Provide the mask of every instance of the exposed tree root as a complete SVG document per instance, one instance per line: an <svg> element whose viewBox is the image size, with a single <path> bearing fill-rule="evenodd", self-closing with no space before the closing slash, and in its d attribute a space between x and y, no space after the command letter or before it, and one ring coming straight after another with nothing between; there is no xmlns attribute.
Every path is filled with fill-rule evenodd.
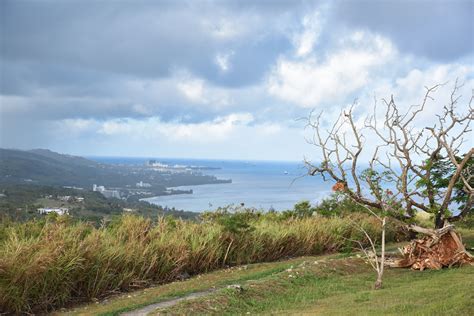
<svg viewBox="0 0 474 316"><path fill-rule="evenodd" d="M388 264L392 267L410 267L416 270L433 269L437 270L446 267L458 266L468 264L474 265L474 256L467 252L462 242L460 235L455 232L453 225L448 225L440 229L428 229L417 226L410 226L409 229L425 235L423 238L414 240L408 245L399 250L403 256L403 259L395 260Z"/></svg>

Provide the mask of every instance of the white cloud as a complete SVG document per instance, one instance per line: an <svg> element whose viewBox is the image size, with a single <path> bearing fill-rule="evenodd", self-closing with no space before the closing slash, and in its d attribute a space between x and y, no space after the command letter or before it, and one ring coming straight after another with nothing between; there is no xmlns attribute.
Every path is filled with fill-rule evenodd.
<svg viewBox="0 0 474 316"><path fill-rule="evenodd" d="M373 91L378 99L384 98L388 100L392 94L395 101L401 111L407 111L411 105L421 105L427 88L440 84L445 84L431 94L432 99L428 99L424 110L418 117L416 124L422 127L434 124L437 120L437 115L442 113L444 105L449 104L452 90L457 78L459 84L463 84L457 93L461 97L457 106L458 112L466 112L468 108L468 104L474 85L474 80L471 76L474 72L474 67L469 65L455 64L439 64L423 68L415 68L392 81L378 84L373 86ZM373 98L366 98L365 102L370 108L373 104Z"/></svg>
<svg viewBox="0 0 474 316"><path fill-rule="evenodd" d="M72 130L76 132L82 132L87 131L96 126L96 121L89 119L67 119L62 121L63 124Z"/></svg>
<svg viewBox="0 0 474 316"><path fill-rule="evenodd" d="M98 121L84 122L71 120L63 121L60 130L56 128L56 133L69 133L68 139L60 139L56 136L55 141L69 147L72 152L80 150L80 154L97 155L104 155L112 148L117 148L116 155L140 156L147 156L154 155L162 157L187 157L191 151L194 158L206 158L211 153L213 158L232 159L238 158L245 159L301 160L306 146L300 127L289 127L279 122L257 121L251 113L241 112L215 118L207 122L195 123L163 122L157 117L145 119L113 119L105 121ZM89 129L83 129L81 133L95 135L86 139L88 146L82 149L77 148L78 141L82 141L82 134L69 132L75 127L83 125L88 125Z"/></svg>
<svg viewBox="0 0 474 316"><path fill-rule="evenodd" d="M148 139L155 139L163 137L174 140L184 142L195 141L205 143L210 143L227 139L230 135L243 126L250 124L254 119L253 115L249 113L234 113L229 115L213 119L215 120L197 123L162 122L158 117L149 118L145 120L131 119L118 119L106 121L102 123L99 129L99 133L110 136L125 136L133 138Z"/></svg>
<svg viewBox="0 0 474 316"><path fill-rule="evenodd" d="M319 11L315 11L314 13L304 16L302 23L303 31L296 33L293 37L293 41L295 46L296 52L297 57L304 57L311 53L316 42L319 37L322 30L322 26L321 19L322 21L322 16Z"/></svg>
<svg viewBox="0 0 474 316"><path fill-rule="evenodd" d="M141 121L133 119L116 119L114 120L106 121L102 123L100 128L99 128L98 132L107 135L114 135L129 134L135 136L142 135L144 121Z"/></svg>
<svg viewBox="0 0 474 316"><path fill-rule="evenodd" d="M474 70L474 67L457 64L434 65L424 68L417 68L410 70L395 78L388 78L381 82L375 82L361 91L360 99L354 109L356 126L362 129L366 117L372 115L374 110L374 94L377 101L377 121L382 133L387 132L382 128L385 117L386 108L381 99L389 100L393 96L400 114L409 113L411 106L418 106L422 104L426 91L426 87L432 87L438 84L447 83L430 94L431 98L427 98L424 110L420 112L410 125L414 134L422 133L420 143L424 142L427 136L432 135L423 128L432 126L438 122L438 115L442 113L445 105L449 104L456 78L459 83L465 83L458 91L459 100L457 106L457 113L467 114L469 102L474 84L474 79L470 78ZM364 150L361 155L361 161L368 161L376 148L381 142L377 135L366 128L363 132L365 136ZM336 107L324 112L323 119L324 128L330 128L342 108ZM474 136L472 131L464 135L465 142L460 148L463 153L474 145ZM344 133L351 135L350 128L346 126L347 130L341 129L340 134ZM378 155L384 160L383 148ZM460 128L451 131L456 133ZM416 156L415 151L412 156ZM353 138L350 142L354 142Z"/></svg>
<svg viewBox="0 0 474 316"><path fill-rule="evenodd" d="M231 67L230 62L230 58L234 53L232 50L231 52L225 53L220 53L216 55L215 62L222 72L227 72L230 68Z"/></svg>
<svg viewBox="0 0 474 316"><path fill-rule="evenodd" d="M280 59L270 75L267 85L269 93L281 99L303 107L314 107L326 102L343 101L347 96L369 83L373 72L377 70L377 66L384 66L396 55L396 51L389 40L373 34L363 33L363 40L359 40L360 34L356 37L356 41L350 39L341 47L321 61L313 54L302 60L294 60L284 57Z"/></svg>
<svg viewBox="0 0 474 316"><path fill-rule="evenodd" d="M206 103L207 101L204 96L204 82L203 80L195 79L188 79L188 80L180 82L177 85L179 90L191 101L198 103Z"/></svg>
<svg viewBox="0 0 474 316"><path fill-rule="evenodd" d="M204 80L186 75L177 79L177 89L190 101L197 104L201 104L208 105L212 107L216 107L229 106L232 102L226 89L217 88L207 84Z"/></svg>
<svg viewBox="0 0 474 316"><path fill-rule="evenodd" d="M214 121L192 124L165 124L165 128L161 131L168 137L178 140L187 141L192 140L202 142L211 142L225 140L229 135L231 133L240 126L244 126L253 121L253 116L249 113L242 113L240 114L233 114L223 117L216 118Z"/></svg>
<svg viewBox="0 0 474 316"><path fill-rule="evenodd" d="M149 107L146 106L142 104L137 103L132 106L133 111L139 114L144 115L150 115L152 113Z"/></svg>
<svg viewBox="0 0 474 316"><path fill-rule="evenodd" d="M65 119L57 121L52 122L46 122L45 125L52 131L54 131L54 136L51 136L51 138L64 139L70 139L79 138L85 135L95 135L100 128L101 124L97 120L91 119L83 119L79 118L77 119Z"/></svg>

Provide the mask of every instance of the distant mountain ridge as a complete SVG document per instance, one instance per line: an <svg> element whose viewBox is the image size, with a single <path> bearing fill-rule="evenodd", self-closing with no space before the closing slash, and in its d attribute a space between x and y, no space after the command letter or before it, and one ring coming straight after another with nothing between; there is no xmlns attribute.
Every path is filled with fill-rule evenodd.
<svg viewBox="0 0 474 316"><path fill-rule="evenodd" d="M110 177L117 177L118 173L108 168L104 165L87 159L82 157L61 154L45 149L36 149L27 151L11 149L0 149L0 183L21 183L30 182L51 185L89 185L92 183L102 181Z"/></svg>
<svg viewBox="0 0 474 316"><path fill-rule="evenodd" d="M96 167L101 164L95 161L79 156L72 155L66 154L62 154L52 151L48 149L35 149L27 151L36 154L53 159L59 161L63 161L66 163L73 163L77 165L89 166Z"/></svg>
<svg viewBox="0 0 474 316"><path fill-rule="evenodd" d="M125 190L137 190L136 183L143 182L150 184L150 188L146 189L151 195L165 195L170 194L167 188L187 185L195 185L206 184L227 183L232 180L220 180L213 176L196 171L183 172L179 173L154 170L143 165L119 165L96 162L82 157L58 153L45 149L24 150L8 149L0 149L0 184L34 184L56 186L74 186L91 189L93 184ZM139 191L146 190L139 187Z"/></svg>

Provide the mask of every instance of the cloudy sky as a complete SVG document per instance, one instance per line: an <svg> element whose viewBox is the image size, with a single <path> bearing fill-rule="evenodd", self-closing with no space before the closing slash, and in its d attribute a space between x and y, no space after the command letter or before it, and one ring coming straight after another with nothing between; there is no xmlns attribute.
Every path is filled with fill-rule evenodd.
<svg viewBox="0 0 474 316"><path fill-rule="evenodd" d="M304 124L298 119L307 115L313 109L324 112L325 121L329 121L358 97L357 115L361 116L372 108L373 100L394 95L401 108L420 102L426 86L448 81L428 107L428 114L438 113L456 77L464 83L461 107L467 107L467 100L474 85L474 1L198 1L4 1L0 2L1 79L0 86L0 148L48 148L61 152L84 155L181 157L282 160L301 160L304 155L311 156L314 149L305 142Z"/></svg>

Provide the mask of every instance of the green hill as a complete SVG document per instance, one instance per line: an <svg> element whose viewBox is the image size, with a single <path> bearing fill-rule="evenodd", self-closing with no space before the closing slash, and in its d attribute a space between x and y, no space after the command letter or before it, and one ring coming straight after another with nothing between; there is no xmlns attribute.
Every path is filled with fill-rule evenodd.
<svg viewBox="0 0 474 316"><path fill-rule="evenodd" d="M226 183L230 180L221 180L216 177L195 172L169 173L154 170L138 165L117 165L100 163L81 157L57 153L46 149L38 149L26 151L10 149L0 149L0 184L31 184L61 186L74 186L86 188L91 188L93 184L103 185L107 187L124 188L135 188L135 184L141 181L152 184L149 190L156 195L165 194L166 188L186 185L195 185L217 183Z"/></svg>
<svg viewBox="0 0 474 316"><path fill-rule="evenodd" d="M39 149L27 151L4 149L0 149L0 183L18 184L31 182L36 184L53 185L88 186L96 182L101 183L104 179L117 177L116 173L93 161L80 157L59 154L48 150Z"/></svg>

